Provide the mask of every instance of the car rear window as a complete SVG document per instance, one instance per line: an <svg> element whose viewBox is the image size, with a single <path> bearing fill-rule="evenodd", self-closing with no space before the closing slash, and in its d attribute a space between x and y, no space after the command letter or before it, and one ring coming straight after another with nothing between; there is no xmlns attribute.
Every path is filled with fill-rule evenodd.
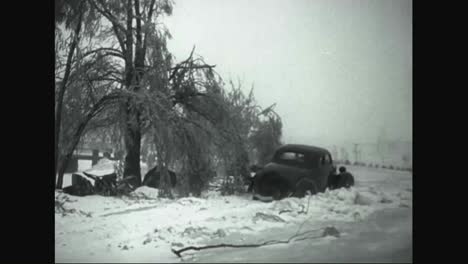
<svg viewBox="0 0 468 264"><path fill-rule="evenodd" d="M322 156L321 159L321 164L323 165L327 164L331 164L332 163L331 158L327 153L326 155Z"/></svg>

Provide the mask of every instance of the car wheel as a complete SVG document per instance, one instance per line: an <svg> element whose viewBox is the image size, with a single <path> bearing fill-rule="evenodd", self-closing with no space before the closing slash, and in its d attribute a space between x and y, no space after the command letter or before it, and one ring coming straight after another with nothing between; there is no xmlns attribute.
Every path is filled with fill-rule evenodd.
<svg viewBox="0 0 468 264"><path fill-rule="evenodd" d="M317 188L314 182L314 181L311 180L306 178L303 178L298 181L296 185L296 189L295 196L301 198L305 196L308 190L312 195L313 195L317 193Z"/></svg>
<svg viewBox="0 0 468 264"><path fill-rule="evenodd" d="M328 178L327 187L328 187L330 191L331 190L335 189L338 181L338 177L339 175L334 174L330 174Z"/></svg>
<svg viewBox="0 0 468 264"><path fill-rule="evenodd" d="M287 197L290 192L290 188L288 186L287 182L280 178L276 175L268 175L266 178L259 183L259 191L258 193L264 196L269 196L273 198L275 200L279 200L284 198Z"/></svg>
<svg viewBox="0 0 468 264"><path fill-rule="evenodd" d="M272 195L273 199L275 200L279 200L283 198L282 192L280 188L277 186L273 186Z"/></svg>

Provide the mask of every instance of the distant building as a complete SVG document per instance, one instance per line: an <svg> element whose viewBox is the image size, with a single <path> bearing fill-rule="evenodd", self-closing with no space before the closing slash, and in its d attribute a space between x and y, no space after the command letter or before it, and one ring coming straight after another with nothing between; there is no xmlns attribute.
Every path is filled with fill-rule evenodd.
<svg viewBox="0 0 468 264"><path fill-rule="evenodd" d="M77 147L76 153L81 154L91 154L93 150L98 150L100 154L98 155L103 156L103 153L107 152L111 154L117 152L116 146L112 142L110 135L101 129L101 130L97 131L89 132L84 135L80 141Z"/></svg>

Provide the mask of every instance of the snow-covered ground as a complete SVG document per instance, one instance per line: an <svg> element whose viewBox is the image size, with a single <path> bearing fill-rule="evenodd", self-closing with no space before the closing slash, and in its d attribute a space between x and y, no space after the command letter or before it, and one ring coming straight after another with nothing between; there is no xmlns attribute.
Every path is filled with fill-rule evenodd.
<svg viewBox="0 0 468 264"><path fill-rule="evenodd" d="M412 261L412 174L407 172L348 166L348 170L356 177L356 186L348 190L344 189L330 191L302 199L292 198L267 203L252 200L250 195L236 196L223 196L213 191L205 192L201 198L190 197L171 200L158 198L156 189L142 187L136 190L132 197L123 198L94 196L76 197L56 192L56 201L64 201L63 205L67 212L55 211L55 262L277 262L301 262L402 261ZM341 233L339 237L323 237L258 248L226 248L184 252L181 259L171 252L171 248L178 249L188 246L201 246L221 243L242 244L263 242L269 240L286 240L298 231L317 230L332 225Z"/></svg>

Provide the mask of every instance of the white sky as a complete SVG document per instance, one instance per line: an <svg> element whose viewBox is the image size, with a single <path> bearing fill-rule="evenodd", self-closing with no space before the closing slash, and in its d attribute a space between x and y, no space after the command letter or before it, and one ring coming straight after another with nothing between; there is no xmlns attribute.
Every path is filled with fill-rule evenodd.
<svg viewBox="0 0 468 264"><path fill-rule="evenodd" d="M226 81L230 78L243 80L246 94L254 82L254 95L263 108L277 102L276 110L284 122L283 138L286 143L324 144L346 142L375 142L380 132L384 129L389 139L412 140L412 2L407 0L340 1L296 0L176 0L173 15L164 20L174 38L169 43L169 50L180 60L185 59L195 44L197 54L202 55L208 64L217 64L216 69Z"/></svg>

